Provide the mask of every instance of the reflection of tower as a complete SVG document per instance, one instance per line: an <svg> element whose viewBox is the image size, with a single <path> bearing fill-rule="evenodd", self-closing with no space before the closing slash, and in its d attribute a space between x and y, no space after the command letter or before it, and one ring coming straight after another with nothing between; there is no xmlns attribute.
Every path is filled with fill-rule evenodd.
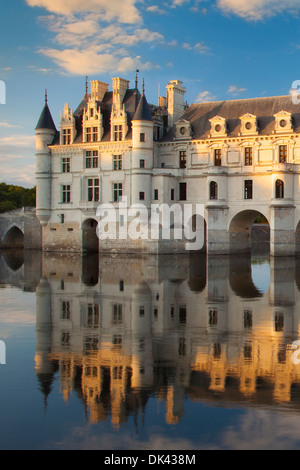
<svg viewBox="0 0 300 470"><path fill-rule="evenodd" d="M138 388L152 386L153 382L153 361L151 320L152 318L152 298L151 291L147 283L142 282L136 288L132 295L131 317L132 333L132 388Z"/></svg>
<svg viewBox="0 0 300 470"><path fill-rule="evenodd" d="M40 282L36 290L36 349L35 362L36 364L35 369L40 385L41 390L44 396L45 402L47 402L47 398L50 392L54 374L55 371L53 365L49 360L48 356L51 350L51 289L49 283L45 278L41 278Z"/></svg>
<svg viewBox="0 0 300 470"><path fill-rule="evenodd" d="M50 218L51 200L51 171L50 150L48 146L52 144L56 132L56 128L49 109L47 101L47 94L45 97L45 104L38 123L36 127L36 207L36 213L42 225L46 224Z"/></svg>

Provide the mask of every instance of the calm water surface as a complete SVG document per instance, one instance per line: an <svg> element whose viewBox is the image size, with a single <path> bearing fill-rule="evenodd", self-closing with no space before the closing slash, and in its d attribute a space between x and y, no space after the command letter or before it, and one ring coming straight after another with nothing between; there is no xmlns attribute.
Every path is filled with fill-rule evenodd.
<svg viewBox="0 0 300 470"><path fill-rule="evenodd" d="M90 256L3 252L0 256L0 338L6 345L6 364L0 365L0 449L103 449L107 450L170 449L190 450L207 449L300 449L300 365L293 364L291 343L300 338L300 261L294 258L269 259L265 254L248 257L165 256L140 258L116 256L100 257Z"/></svg>

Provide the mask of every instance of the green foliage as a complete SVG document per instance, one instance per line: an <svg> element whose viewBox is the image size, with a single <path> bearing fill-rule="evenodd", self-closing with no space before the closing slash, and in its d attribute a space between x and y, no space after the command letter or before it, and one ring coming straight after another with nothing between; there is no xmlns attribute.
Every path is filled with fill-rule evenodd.
<svg viewBox="0 0 300 470"><path fill-rule="evenodd" d="M257 224L268 224L268 222L266 218L261 214L257 217L257 218L254 223Z"/></svg>
<svg viewBox="0 0 300 470"><path fill-rule="evenodd" d="M19 186L12 185L8 185L5 183L0 183L0 213L1 213L23 207L35 207L36 201L36 187L30 189Z"/></svg>

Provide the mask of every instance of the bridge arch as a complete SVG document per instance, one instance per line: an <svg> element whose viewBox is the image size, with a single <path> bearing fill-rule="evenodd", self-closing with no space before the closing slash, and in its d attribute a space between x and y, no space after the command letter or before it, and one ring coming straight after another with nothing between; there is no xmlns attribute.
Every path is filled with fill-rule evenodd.
<svg viewBox="0 0 300 470"><path fill-rule="evenodd" d="M99 239L97 235L97 229L98 221L92 218L88 218L83 221L81 228L82 226L82 244L83 252L98 252L99 250Z"/></svg>
<svg viewBox="0 0 300 470"><path fill-rule="evenodd" d="M270 224L267 215L257 210L247 209L249 210L243 210L234 215L229 225L230 251L234 253L240 252L241 253L247 253L251 252L254 241L265 242L270 244ZM257 230L253 231L254 223L261 218L267 223L257 225Z"/></svg>
<svg viewBox="0 0 300 470"><path fill-rule="evenodd" d="M6 232L5 237L4 235L3 242L4 248L9 249L11 248L16 249L24 249L24 233L22 229L16 224L10 226Z"/></svg>

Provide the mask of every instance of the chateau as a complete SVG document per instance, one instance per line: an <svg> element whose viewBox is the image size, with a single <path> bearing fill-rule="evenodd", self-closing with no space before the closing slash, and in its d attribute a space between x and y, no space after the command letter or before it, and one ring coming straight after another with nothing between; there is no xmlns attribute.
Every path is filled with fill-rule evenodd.
<svg viewBox="0 0 300 470"><path fill-rule="evenodd" d="M137 79L134 87L130 88L130 81L114 77L111 92L108 84L95 80L86 85L86 93L75 112L66 103L61 113L58 131L49 110L47 99L36 128L36 156L37 214L42 226L42 243L44 251L87 251L141 253L184 253L186 240L138 239L116 239L99 240L96 232L98 221L96 214L99 205L108 204L118 210L120 200L125 197L128 205L143 204L150 212L153 204L179 205L183 207L188 204L195 208L198 203L204 206L205 249L208 254L223 254L245 252L251 250L251 230L254 222L261 214L268 221L270 230L270 253L275 256L293 255L300 252L300 105L294 104L291 96L283 96L186 105L185 89L181 81L173 80L168 84L166 97L160 97L157 105L148 104L144 87L140 93ZM118 229L129 223L118 213ZM195 211L191 218L191 225L195 227L197 216Z"/></svg>

